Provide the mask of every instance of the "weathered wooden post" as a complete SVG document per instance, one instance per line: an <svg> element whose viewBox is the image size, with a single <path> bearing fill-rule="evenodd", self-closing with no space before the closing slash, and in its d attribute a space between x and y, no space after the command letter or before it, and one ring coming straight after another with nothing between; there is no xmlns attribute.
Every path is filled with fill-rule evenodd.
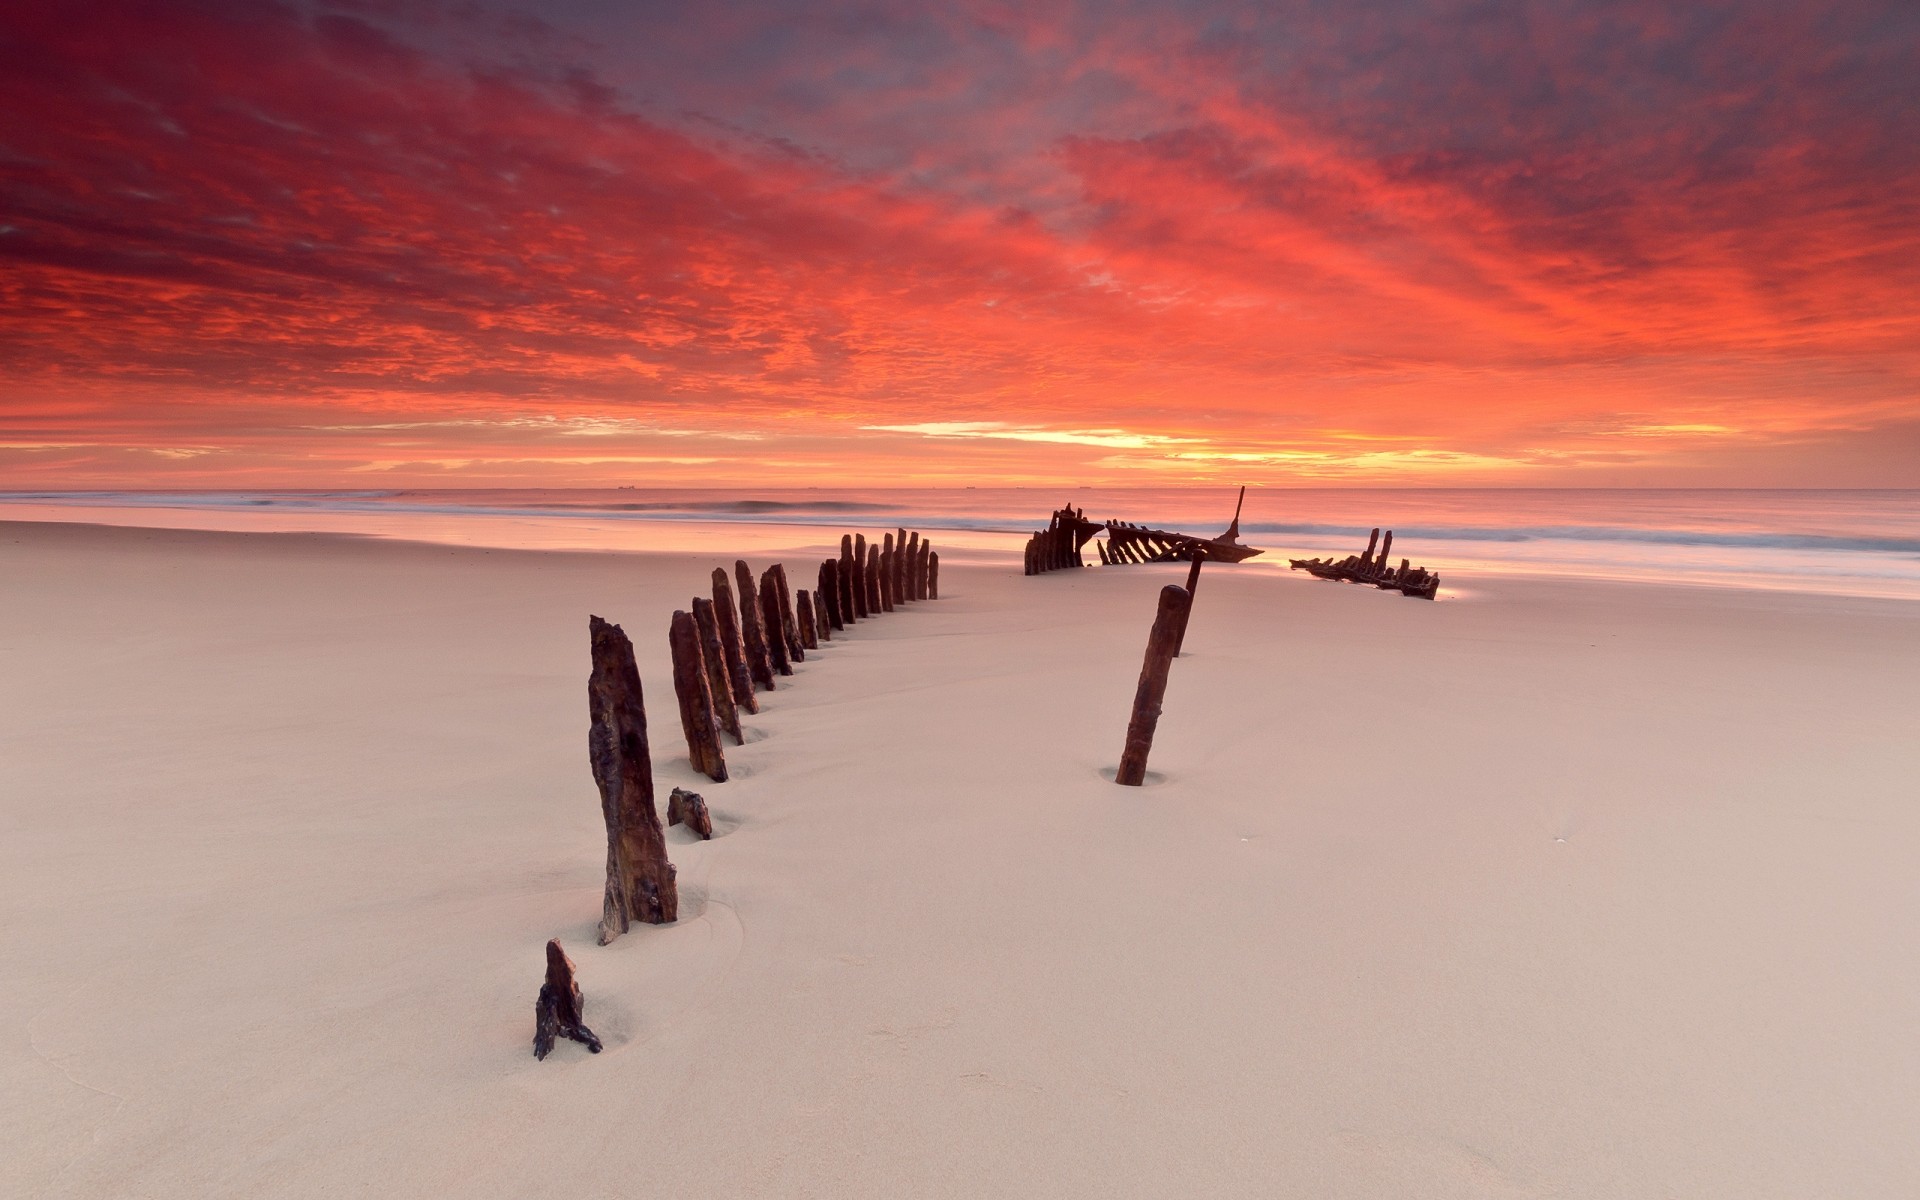
<svg viewBox="0 0 1920 1200"><path fill-rule="evenodd" d="M712 600L732 695L736 706L751 714L759 712L754 692L753 677L748 665L740 628L739 613L727 572L724 568L714 568L712 575Z"/></svg>
<svg viewBox="0 0 1920 1200"><path fill-rule="evenodd" d="M880 573L879 562L880 547L876 545L869 545L867 551L867 560L865 565L864 576L869 611L875 615L879 615L884 611L881 601Z"/></svg>
<svg viewBox="0 0 1920 1200"><path fill-rule="evenodd" d="M591 1053L599 1053L603 1049L601 1042L583 1023L583 997L574 975L574 967L556 938L546 945L546 974L536 1000L536 1029L533 1048L536 1059L543 1060L552 1050L556 1036L583 1043Z"/></svg>
<svg viewBox="0 0 1920 1200"><path fill-rule="evenodd" d="M659 924L677 919L676 872L667 858L663 833L655 807L643 695L630 641L619 627L594 616L589 619L593 667L589 682L591 725L589 733L590 763L601 797L608 839L607 879L598 941L604 946L626 931L631 921Z"/></svg>
<svg viewBox="0 0 1920 1200"><path fill-rule="evenodd" d="M1371 531L1369 542L1366 550L1361 557L1361 566L1370 565L1373 560L1374 553L1377 546L1381 529L1376 527Z"/></svg>
<svg viewBox="0 0 1920 1200"><path fill-rule="evenodd" d="M1175 643L1174 654L1177 657L1183 654L1184 638L1190 621L1194 598L1196 594L1202 565L1205 560L1204 551L1195 550L1192 555L1186 590L1188 594L1188 600L1186 608Z"/></svg>
<svg viewBox="0 0 1920 1200"><path fill-rule="evenodd" d="M937 552L929 549L928 556L928 599L937 601L939 597L938 581L939 575L939 557Z"/></svg>
<svg viewBox="0 0 1920 1200"><path fill-rule="evenodd" d="M1175 645L1186 616L1189 599L1187 592L1176 584L1163 586L1137 689L1122 758L1116 776L1116 783L1137 787L1144 782L1147 762L1162 706Z"/></svg>
<svg viewBox="0 0 1920 1200"><path fill-rule="evenodd" d="M738 608L747 661L753 681L766 690L774 690L774 663L770 649L767 631L763 626L761 601L751 568L744 560L736 560L735 572L740 591Z"/></svg>
<svg viewBox="0 0 1920 1200"><path fill-rule="evenodd" d="M1111 561L1106 549L1106 543L1102 540L1096 540L1095 543L1097 552L1102 566L1111 565Z"/></svg>
<svg viewBox="0 0 1920 1200"><path fill-rule="evenodd" d="M715 605L710 599L695 597L692 602L711 702L720 726L739 744L744 744L737 703L733 699L730 672L724 655Z"/></svg>
<svg viewBox="0 0 1920 1200"><path fill-rule="evenodd" d="M712 840L712 828L710 812L701 794L675 787L670 794L668 809L668 827L684 823L703 840Z"/></svg>
<svg viewBox="0 0 1920 1200"><path fill-rule="evenodd" d="M869 592L867 576L867 552L864 535L855 534L852 555L852 576L853 606L856 616L863 619L876 615L874 607L869 604Z"/></svg>
<svg viewBox="0 0 1920 1200"><path fill-rule="evenodd" d="M823 603L820 608L824 626L834 629L844 629L845 621L842 615L838 574L838 562L832 558L822 561L817 581L819 598Z"/></svg>
<svg viewBox="0 0 1920 1200"><path fill-rule="evenodd" d="M795 598L796 616L801 644L805 649L819 649L819 629L811 594L805 589L801 589L796 592Z"/></svg>
<svg viewBox="0 0 1920 1200"><path fill-rule="evenodd" d="M768 569L775 578L782 634L786 643L790 662L803 662L805 644L800 636L793 598L783 564L777 563Z"/></svg>
<svg viewBox="0 0 1920 1200"><path fill-rule="evenodd" d="M1389 529L1385 531L1379 556L1374 562L1373 567L1375 571L1383 569L1390 560L1390 554L1393 538L1393 531Z"/></svg>
<svg viewBox="0 0 1920 1200"><path fill-rule="evenodd" d="M850 626L857 621L856 606L853 599L853 565L850 535L842 535L841 548L836 569L841 614L845 625Z"/></svg>
<svg viewBox="0 0 1920 1200"><path fill-rule="evenodd" d="M718 735L719 728L708 684L697 624L692 615L683 610L676 610L671 619L670 638L674 685L691 764L697 770L718 782L727 780L727 773Z"/></svg>
<svg viewBox="0 0 1920 1200"><path fill-rule="evenodd" d="M881 612L892 612L896 605L894 574L896 567L896 550L893 533L885 533L878 561L879 567L876 572L877 592Z"/></svg>
<svg viewBox="0 0 1920 1200"><path fill-rule="evenodd" d="M773 670L779 675L790 676L793 672L782 625L777 583L771 567L762 572L759 587L759 616L767 632L766 641Z"/></svg>

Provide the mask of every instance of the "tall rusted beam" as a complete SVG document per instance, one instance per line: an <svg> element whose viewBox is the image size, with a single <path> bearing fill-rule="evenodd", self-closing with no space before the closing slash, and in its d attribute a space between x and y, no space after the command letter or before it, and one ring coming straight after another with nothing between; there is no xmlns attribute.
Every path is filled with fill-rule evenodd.
<svg viewBox="0 0 1920 1200"><path fill-rule="evenodd" d="M719 783L728 778L719 738L719 727L708 682L697 623L692 614L679 609L672 615L669 635L674 685L691 765Z"/></svg>
<svg viewBox="0 0 1920 1200"><path fill-rule="evenodd" d="M741 631L739 612L728 575L724 568L714 568L712 575L712 601L732 696L737 707L751 714L759 711L754 692L753 676L749 668Z"/></svg>
<svg viewBox="0 0 1920 1200"><path fill-rule="evenodd" d="M792 676L793 671L782 626L780 605L776 578L771 567L762 572L758 593L760 618L767 631L766 642L774 672L783 676Z"/></svg>
<svg viewBox="0 0 1920 1200"><path fill-rule="evenodd" d="M677 919L676 871L666 857L664 835L654 803L651 764L643 696L630 641L618 626L594 616L589 619L593 667L589 682L590 727L589 744L590 764L601 798L608 839L607 879L598 941L604 946L627 930L631 921L659 924Z"/></svg>
<svg viewBox="0 0 1920 1200"><path fill-rule="evenodd" d="M751 569L744 560L736 560L735 572L740 594L738 608L747 661L753 680L762 688L770 691L775 689L775 669L766 629L763 622L760 595Z"/></svg>
<svg viewBox="0 0 1920 1200"><path fill-rule="evenodd" d="M1184 588L1170 584L1163 587L1137 687L1123 754L1116 775L1116 783L1139 787L1144 781L1147 763L1162 707L1175 645L1186 616L1189 598Z"/></svg>
<svg viewBox="0 0 1920 1200"><path fill-rule="evenodd" d="M744 743L738 708L733 698L730 673L720 636L716 607L710 599L695 597L692 603L711 700L716 717L722 729L732 736L737 745Z"/></svg>

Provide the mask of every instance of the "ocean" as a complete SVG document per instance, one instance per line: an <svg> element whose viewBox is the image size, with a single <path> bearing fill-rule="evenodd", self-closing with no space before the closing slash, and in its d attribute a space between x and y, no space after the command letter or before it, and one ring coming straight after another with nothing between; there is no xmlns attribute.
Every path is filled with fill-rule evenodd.
<svg viewBox="0 0 1920 1200"><path fill-rule="evenodd" d="M1649 581L1920 599L1920 490L1509 489L1250 488L1240 517L1242 540L1267 551L1247 567L1287 572L1287 558L1358 553L1374 526L1395 531L1393 555L1442 572L1444 598L1470 595L1475 579L1514 574ZM336 533L499 548L620 551L714 549L718 537L745 549L831 543L842 531L911 528L930 533L952 561L1017 561L1023 539L1065 503L1094 520L1114 519L1208 536L1220 533L1234 514L1233 488L979 488L910 489L530 489L330 491L0 492L0 520L51 520L151 527Z"/></svg>

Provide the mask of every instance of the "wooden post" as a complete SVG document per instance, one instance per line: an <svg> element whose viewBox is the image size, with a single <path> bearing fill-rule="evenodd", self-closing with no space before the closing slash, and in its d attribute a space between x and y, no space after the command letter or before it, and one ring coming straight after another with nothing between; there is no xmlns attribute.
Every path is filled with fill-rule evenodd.
<svg viewBox="0 0 1920 1200"><path fill-rule="evenodd" d="M697 628L710 697L719 724L739 745L744 743L737 705L733 699L730 672L723 652L715 604L709 599L696 597L693 601L693 613Z"/></svg>
<svg viewBox="0 0 1920 1200"><path fill-rule="evenodd" d="M547 942L545 979L536 999L536 1029L533 1048L536 1059L542 1060L552 1051L556 1036L583 1043L592 1054L602 1052L602 1043L583 1023L583 997L574 976L574 967L557 939Z"/></svg>
<svg viewBox="0 0 1920 1200"><path fill-rule="evenodd" d="M882 614L879 559L880 547L875 544L868 546L866 563L863 574L866 590L869 611L876 616Z"/></svg>
<svg viewBox="0 0 1920 1200"><path fill-rule="evenodd" d="M718 725L708 684L697 624L691 614L678 609L671 618L670 637L674 683L683 729L688 745L689 759L694 769L719 782L726 781L727 772L718 736Z"/></svg>
<svg viewBox="0 0 1920 1200"><path fill-rule="evenodd" d="M1191 615L1193 600L1196 595L1202 565L1205 560L1204 552L1196 550L1193 554L1186 588L1188 600L1175 643L1174 654L1177 657L1183 654L1184 638Z"/></svg>
<svg viewBox="0 0 1920 1200"><path fill-rule="evenodd" d="M818 579L818 594L824 602L822 614L825 619L823 625L832 629L844 629L845 625L841 607L837 560L827 559L822 562Z"/></svg>
<svg viewBox="0 0 1920 1200"><path fill-rule="evenodd" d="M902 583L902 597L910 602L924 599L919 586L924 553L924 544L917 530L908 534L908 547L903 566Z"/></svg>
<svg viewBox="0 0 1920 1200"><path fill-rule="evenodd" d="M853 565L850 535L843 535L841 541L841 552L837 561L836 576L839 592L840 610L844 625L851 626L857 621L856 607L854 603L852 581Z"/></svg>
<svg viewBox="0 0 1920 1200"><path fill-rule="evenodd" d="M673 922L678 914L675 872L666 855L664 836L655 807L643 695L630 641L619 627L594 616L589 619L593 667L589 682L590 726L589 743L590 764L600 793L608 840L607 879L598 941L604 946L626 930L632 920L656 924Z"/></svg>
<svg viewBox="0 0 1920 1200"><path fill-rule="evenodd" d="M856 534L853 541L851 576L853 599L853 610L858 618L866 619L876 614L870 605L867 576L867 557L864 535Z"/></svg>
<svg viewBox="0 0 1920 1200"><path fill-rule="evenodd" d="M1036 575L1034 560L1034 540L1031 536L1024 547L1023 573L1027 576Z"/></svg>
<svg viewBox="0 0 1920 1200"><path fill-rule="evenodd" d="M751 714L759 711L754 692L753 677L749 669L742 639L738 610L728 575L724 568L714 568L712 575L713 606L733 699L737 707Z"/></svg>
<svg viewBox="0 0 1920 1200"><path fill-rule="evenodd" d="M777 563L768 569L775 577L780 616L780 625L787 648L790 661L795 662L805 661L805 644L800 635L792 594L783 564Z"/></svg>
<svg viewBox="0 0 1920 1200"><path fill-rule="evenodd" d="M937 601L939 597L938 581L939 573L939 557L937 552L929 550L928 555L928 599Z"/></svg>
<svg viewBox="0 0 1920 1200"><path fill-rule="evenodd" d="M790 676L793 672L782 627L780 606L776 580L771 567L762 572L759 587L759 615L767 631L766 642L773 670L779 675Z"/></svg>
<svg viewBox="0 0 1920 1200"><path fill-rule="evenodd" d="M701 795L681 788L674 788L670 794L668 809L668 827L684 823L703 840L712 840L712 827L709 809Z"/></svg>
<svg viewBox="0 0 1920 1200"><path fill-rule="evenodd" d="M879 568L876 573L878 598L882 612L893 612L897 602L894 579L894 575L898 565L896 559L897 552L893 533L886 533L878 560Z"/></svg>
<svg viewBox="0 0 1920 1200"><path fill-rule="evenodd" d="M1382 565L1389 561L1393 537L1393 530L1386 530L1379 555L1375 561L1375 565Z"/></svg>
<svg viewBox="0 0 1920 1200"><path fill-rule="evenodd" d="M1137 689L1122 758L1116 774L1116 783L1137 787L1144 782L1147 762L1162 706L1175 645L1186 616L1189 594L1176 584L1163 586L1154 625L1151 632Z"/></svg>
<svg viewBox="0 0 1920 1200"><path fill-rule="evenodd" d="M766 631L763 627L761 616L762 610L759 595L751 569L744 560L736 560L735 572L740 591L738 608L748 666L753 680L765 690L775 690L774 667Z"/></svg>
<svg viewBox="0 0 1920 1200"><path fill-rule="evenodd" d="M797 591L795 598L796 616L801 644L805 649L817 649L819 645L819 629L810 593L805 588Z"/></svg>
<svg viewBox="0 0 1920 1200"><path fill-rule="evenodd" d="M1106 542L1103 540L1095 540L1096 549L1102 566L1112 565L1106 547Z"/></svg>
<svg viewBox="0 0 1920 1200"><path fill-rule="evenodd" d="M1366 550L1361 557L1362 564L1370 563L1373 559L1374 552L1377 546L1381 530L1376 526L1371 532L1369 542Z"/></svg>

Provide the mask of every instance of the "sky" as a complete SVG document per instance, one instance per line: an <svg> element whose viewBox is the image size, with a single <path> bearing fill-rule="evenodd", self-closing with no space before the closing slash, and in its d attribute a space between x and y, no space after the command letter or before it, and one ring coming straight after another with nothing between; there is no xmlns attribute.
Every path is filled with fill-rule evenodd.
<svg viewBox="0 0 1920 1200"><path fill-rule="evenodd" d="M1266 3L906 3L896 0L207 3L42 2L0 5L0 489L951 484L1920 487L1920 4L1702 0L1272 0Z"/></svg>

